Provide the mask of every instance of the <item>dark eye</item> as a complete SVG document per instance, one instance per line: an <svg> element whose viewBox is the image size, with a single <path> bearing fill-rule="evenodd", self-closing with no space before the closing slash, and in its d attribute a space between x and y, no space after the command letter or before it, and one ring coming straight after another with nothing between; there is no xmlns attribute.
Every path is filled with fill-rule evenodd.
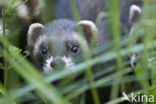
<svg viewBox="0 0 156 104"><path fill-rule="evenodd" d="M78 47L74 46L71 48L71 50L73 53L77 53L78 51Z"/></svg>
<svg viewBox="0 0 156 104"><path fill-rule="evenodd" d="M45 48L43 48L41 52L42 55L46 55L47 53L47 49Z"/></svg>

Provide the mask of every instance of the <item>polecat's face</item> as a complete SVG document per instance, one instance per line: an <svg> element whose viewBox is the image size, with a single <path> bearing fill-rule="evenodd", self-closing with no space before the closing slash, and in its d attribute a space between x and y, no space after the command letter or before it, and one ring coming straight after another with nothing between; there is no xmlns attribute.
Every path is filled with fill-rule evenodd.
<svg viewBox="0 0 156 104"><path fill-rule="evenodd" d="M31 51L30 55L34 63L37 67L42 69L46 72L52 69L57 68L59 69L60 68L73 66L73 65L77 63L74 60L74 58L82 54L82 50L81 46L83 45L84 48L88 50L89 42L89 38L95 30L96 28L94 24L92 22L88 21L82 21L78 24L84 26L85 34L86 35L88 39L85 39L81 37L77 30L77 25L75 22L67 20L58 20L51 23L47 26L45 27L42 25L38 23L32 24L29 29L28 34L28 46ZM94 30L92 29L94 26Z"/></svg>

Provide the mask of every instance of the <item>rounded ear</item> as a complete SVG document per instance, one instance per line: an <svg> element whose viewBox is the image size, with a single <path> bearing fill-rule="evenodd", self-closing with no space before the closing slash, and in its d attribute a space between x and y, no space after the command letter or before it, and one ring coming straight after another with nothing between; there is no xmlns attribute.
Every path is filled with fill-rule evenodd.
<svg viewBox="0 0 156 104"><path fill-rule="evenodd" d="M98 34L98 30L96 26L92 21L87 20L84 20L80 21L76 24L79 26L81 26L84 34L84 36L88 43L91 43L93 41L97 41Z"/></svg>
<svg viewBox="0 0 156 104"><path fill-rule="evenodd" d="M141 12L142 12L140 7L136 5L132 5L130 8L129 21L130 24L132 25L137 21L141 14Z"/></svg>
<svg viewBox="0 0 156 104"><path fill-rule="evenodd" d="M27 42L28 46L30 46L34 45L34 44L38 38L42 35L44 35L44 26L42 24L38 23L34 23L30 25L28 32Z"/></svg>

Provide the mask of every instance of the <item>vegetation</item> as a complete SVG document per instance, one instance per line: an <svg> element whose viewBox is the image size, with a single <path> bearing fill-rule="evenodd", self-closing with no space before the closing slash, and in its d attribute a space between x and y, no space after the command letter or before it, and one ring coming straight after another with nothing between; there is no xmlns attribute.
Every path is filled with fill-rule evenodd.
<svg viewBox="0 0 156 104"><path fill-rule="evenodd" d="M151 0L148 3L148 0L144 0L144 12L139 20L136 24L134 31L131 35L129 34L122 36L120 34L120 28L118 6L117 0L112 3L107 13L102 13L111 18L112 24L113 39L107 43L100 47L93 48L89 53L87 52L83 54L86 60L72 67L49 73L44 74L40 72L31 64L27 58L29 54L27 51L20 49L18 41L20 41L17 38L20 30L19 23L16 16L14 16L15 10L18 6L14 6L17 0L6 0L5 3L9 5L7 8L3 8L3 18L2 16L3 24L3 34L0 34L0 67L4 79L0 81L0 104L23 104L24 102L28 102L31 104L39 104L43 103L48 104L85 104L87 96L87 91L91 89L91 98L95 104L101 104L99 94L100 92L96 91L100 88L110 87L110 98L107 104L117 104L122 102L123 95L119 96L119 92L121 95L124 91L131 98L131 91L137 96L138 94L147 95L152 95L156 98L156 63L155 50L156 44L155 39L156 13L155 15L156 6L155 2ZM129 58L134 53L138 55L135 67L130 66L130 62ZM109 65L105 64L104 69L101 67L100 71L94 72L92 66L102 63L109 63ZM78 22L79 16L77 10L73 3L74 17ZM81 75L82 73L85 75L81 80L76 80L77 76ZM103 53L95 57L91 58L94 52ZM48 22L50 19L48 16L47 19L43 16L44 22ZM10 29L9 35L6 35L6 28ZM144 100L143 104L150 104ZM141 43L136 42L140 39L142 39ZM100 19L98 17L98 24ZM5 1L0 0L1 2Z"/></svg>

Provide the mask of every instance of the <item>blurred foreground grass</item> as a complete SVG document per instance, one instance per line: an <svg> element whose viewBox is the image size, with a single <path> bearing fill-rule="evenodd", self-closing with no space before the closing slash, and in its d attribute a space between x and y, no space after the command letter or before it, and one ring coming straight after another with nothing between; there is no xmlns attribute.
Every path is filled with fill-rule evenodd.
<svg viewBox="0 0 156 104"><path fill-rule="evenodd" d="M112 5L109 9L110 16L112 23L113 39L104 45L100 47L95 48L96 52L99 53L103 51L107 51L100 55L93 58L87 60L70 68L65 69L53 73L43 74L38 71L28 60L26 60L25 56L21 55L21 50L11 42L15 40L6 39L5 30L5 25L7 18L8 13L12 13L12 7L16 0L8 1L9 6L3 13L3 39L1 39L0 52L0 57L4 57L6 63L1 67L4 71L4 84L0 83L0 104L16 104L20 103L22 104L27 101L30 101L31 104L40 104L44 102L46 104L70 104L85 104L86 92L87 90L94 89L93 93L94 99L96 104L103 103L98 101L98 93L95 91L106 86L111 86L110 92L111 94L110 96L111 98L108 103L113 104L122 103L122 97L118 97L119 93L125 92L130 95L132 91L137 95L138 93L148 95L154 95L156 99L156 62L155 58L156 56L155 51L156 43L155 38L156 30L155 32L156 22L156 16L155 12L156 4L151 4L152 0L149 2L146 0L144 2L144 12L136 25L133 35L129 35L122 37L120 35L120 27L118 11L118 5L117 0L110 5ZM106 63L108 62L112 62L111 65L105 66L103 70L102 66L100 70L101 71L89 74L80 80L74 81L77 76L88 71L91 66L102 63ZM130 61L126 59L128 59L133 53L139 54L139 61L136 67L129 67ZM75 16L76 20L79 20L78 14L76 14L76 7L73 6L73 10L75 11ZM13 77L6 74L13 71L17 73ZM50 83L62 80L58 85L52 84ZM136 42L141 36L142 42L138 44ZM93 78L98 80L88 80L87 76L88 77ZM86 56L90 53L85 53L84 56ZM133 86L135 82L138 85ZM139 89L135 88L139 86L141 87ZM144 104L148 104L148 102L144 102ZM133 72L133 74L128 74ZM21 76L22 82L20 79ZM8 78L11 77L12 79ZM148 60L151 59L151 61Z"/></svg>

